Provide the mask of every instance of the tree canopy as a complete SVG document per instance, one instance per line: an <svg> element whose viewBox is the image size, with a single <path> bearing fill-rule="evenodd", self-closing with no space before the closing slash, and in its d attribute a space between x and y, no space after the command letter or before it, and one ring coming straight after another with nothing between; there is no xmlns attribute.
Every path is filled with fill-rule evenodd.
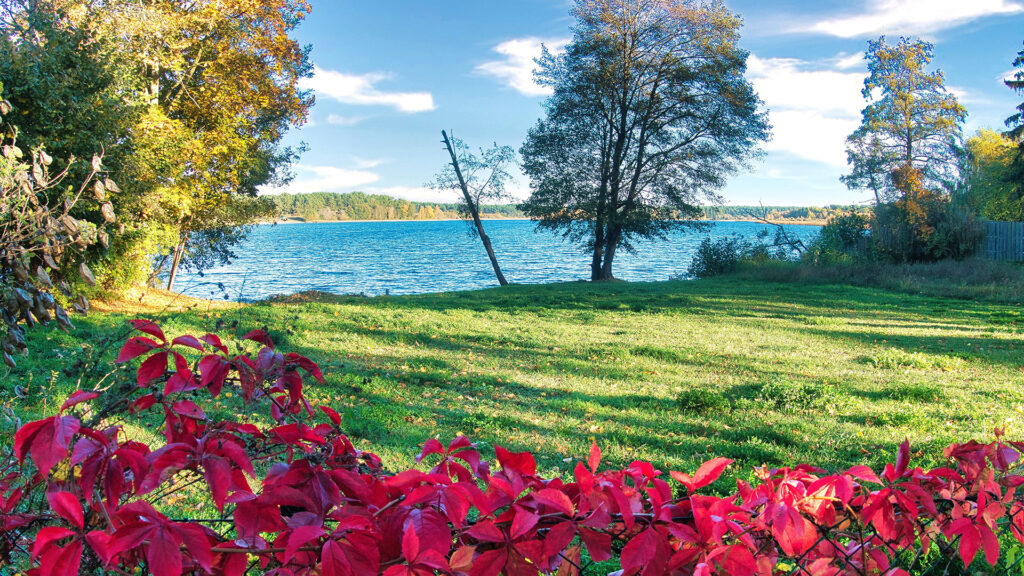
<svg viewBox="0 0 1024 576"><path fill-rule="evenodd" d="M1017 108L1015 113L1006 120L1006 124L1009 129L1007 136L1018 143L1018 148L1010 171L1007 178L1014 189L1018 198L1024 200L1024 101ZM1017 69L1013 77L1005 81L1006 86L1020 95L1024 95L1024 50L1020 50L1012 65Z"/></svg>
<svg viewBox="0 0 1024 576"><path fill-rule="evenodd" d="M272 214L272 204L254 199L260 186L285 182L290 176L289 166L301 151L280 145L286 130L303 123L313 102L312 94L298 87L300 78L310 75L309 50L290 36L310 8L304 0L111 0L98 3L85 0L0 0L0 25L5 33L0 41L0 76L9 87L8 96L20 115L23 141L33 146L45 144L58 158L85 157L103 151L107 166L124 188L110 199L123 215L109 253L98 267L107 276L135 280L148 269L153 253L173 253L172 262L209 263L206 256L189 257L189 251L213 251L225 255L244 234L245 225Z"/></svg>
<svg viewBox="0 0 1024 576"><path fill-rule="evenodd" d="M863 111L861 126L847 138L847 153L852 172L841 179L849 188L872 190L878 203L899 199L908 191L900 186L912 180L931 190L951 189L959 178L961 129L967 114L964 108L946 88L942 71L929 71L928 67L933 57L933 44L903 37L894 45L888 44L884 36L868 43L867 55L869 74L865 81L862 93L868 104ZM921 173L911 180L899 177L899 170L906 166Z"/></svg>
<svg viewBox="0 0 1024 576"><path fill-rule="evenodd" d="M769 138L768 120L750 83L745 77L747 53L738 46L741 20L721 3L689 0L578 0L572 12L576 19L573 39L561 56L546 52L539 62L538 79L554 91L545 104L545 115L530 132L522 149L525 171L531 180L532 193L523 210L543 226L560 230L592 252L592 280L613 278L613 258L620 247L628 249L637 238L663 237L669 230L689 224L686 219L699 217L701 200L715 200L726 179L756 153L757 144Z"/></svg>

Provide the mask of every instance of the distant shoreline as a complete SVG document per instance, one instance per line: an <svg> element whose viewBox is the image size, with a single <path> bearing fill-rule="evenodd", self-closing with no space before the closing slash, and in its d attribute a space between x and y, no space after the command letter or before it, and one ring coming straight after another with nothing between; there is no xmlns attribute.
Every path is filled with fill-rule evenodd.
<svg viewBox="0 0 1024 576"><path fill-rule="evenodd" d="M330 224L353 223L381 223L404 222L443 222L466 221L458 218L445 218L443 219L415 219L341 220L319 220L315 221L295 220L281 220L270 222L261 222L260 224L274 225L281 224L289 225L304 224ZM778 220L766 222L772 225L803 226L825 226L828 222L824 220ZM735 219L726 219L698 220L704 222L725 223L734 222L767 223L763 221L751 218L737 218ZM527 217L496 217L482 216L480 220L489 221L531 221Z"/></svg>

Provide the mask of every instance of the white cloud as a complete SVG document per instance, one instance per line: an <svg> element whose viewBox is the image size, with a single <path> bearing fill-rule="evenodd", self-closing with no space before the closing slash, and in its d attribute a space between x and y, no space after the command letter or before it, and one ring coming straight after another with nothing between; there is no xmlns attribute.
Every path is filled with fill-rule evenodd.
<svg viewBox="0 0 1024 576"><path fill-rule="evenodd" d="M997 81L1002 85L1007 81L1015 80L1016 76L1022 69L1011 69L1002 73L997 77Z"/></svg>
<svg viewBox="0 0 1024 576"><path fill-rule="evenodd" d="M378 174L364 170L327 166L295 165L297 176L293 181L284 187L261 190L261 193L270 195L284 193L298 194L318 192L334 192L361 186L379 181L380 177Z"/></svg>
<svg viewBox="0 0 1024 576"><path fill-rule="evenodd" d="M541 56L543 44L553 52L560 52L568 43L569 39L543 39L534 37L509 40L498 45L492 50L503 56L502 60L490 61L480 65L475 69L479 73L495 77L510 87L527 96L545 96L551 93L551 89L538 85L534 80L533 73L536 67L535 59Z"/></svg>
<svg viewBox="0 0 1024 576"><path fill-rule="evenodd" d="M363 191L368 194L381 194L415 202L442 203L449 203L459 201L459 195L453 191L439 191L429 187L390 186L392 187L368 187Z"/></svg>
<svg viewBox="0 0 1024 576"><path fill-rule="evenodd" d="M349 155L352 162L357 168L364 169L370 169L378 167L391 161L385 158L369 159L362 158L354 155Z"/></svg>
<svg viewBox="0 0 1024 576"><path fill-rule="evenodd" d="M802 158L835 166L846 166L845 138L859 126L860 113L865 104L861 93L865 73L839 71L850 63L841 57L824 62L810 62L796 59L778 58L763 59L753 55L748 59L748 76L768 108L773 128L773 140L765 147L771 151L786 152Z"/></svg>
<svg viewBox="0 0 1024 576"><path fill-rule="evenodd" d="M391 74L381 73L374 73L359 75L351 75L314 66L314 77L302 79L301 86L306 89L312 89L319 95L336 100L345 104L371 106L389 106L405 113L416 113L434 110L435 106L432 94L428 92L386 92L376 88L377 84L391 78Z"/></svg>
<svg viewBox="0 0 1024 576"><path fill-rule="evenodd" d="M362 122L366 118L359 116L343 116L331 113L333 114L329 114L326 121L330 125L347 127L354 126Z"/></svg>
<svg viewBox="0 0 1024 576"><path fill-rule="evenodd" d="M822 20L798 31L819 33L844 38L852 38L888 34L927 34L947 29L988 16L1024 13L1024 5L1014 0L895 0L872 0L867 3L867 10L861 13Z"/></svg>

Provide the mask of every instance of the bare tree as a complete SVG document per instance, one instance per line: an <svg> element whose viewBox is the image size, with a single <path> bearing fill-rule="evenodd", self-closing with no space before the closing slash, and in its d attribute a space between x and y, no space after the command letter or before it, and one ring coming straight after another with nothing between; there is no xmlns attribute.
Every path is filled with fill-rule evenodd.
<svg viewBox="0 0 1024 576"><path fill-rule="evenodd" d="M500 285L504 286L508 284L500 268L489 237L486 233L480 215L480 205L486 202L498 202L507 199L506 184L512 177L508 169L515 163L515 153L512 147L494 145L491 149L481 150L480 156L472 154L465 143L442 130L443 142L450 157L450 162L436 177L432 186L438 190L457 190L461 192L460 212L465 219L473 221L471 231L481 239Z"/></svg>

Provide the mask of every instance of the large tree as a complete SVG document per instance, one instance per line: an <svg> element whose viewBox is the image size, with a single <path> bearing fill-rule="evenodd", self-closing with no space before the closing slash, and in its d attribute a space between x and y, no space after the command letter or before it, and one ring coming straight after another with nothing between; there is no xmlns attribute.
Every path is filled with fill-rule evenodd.
<svg viewBox="0 0 1024 576"><path fill-rule="evenodd" d="M525 171L531 179L532 192L523 209L542 226L559 230L592 253L591 274L592 280L612 279L615 253L642 238L663 238L668 232L691 224L690 218L699 217L701 200L715 200L726 179L756 153L757 145L769 137L767 117L745 74L747 53L738 46L741 20L718 1L684 0L578 0L572 12L576 19L573 39L562 55L545 54L539 62L538 79L554 91L545 104L546 114L530 132L522 150Z"/></svg>
<svg viewBox="0 0 1024 576"><path fill-rule="evenodd" d="M1009 129L1006 135L1018 143L1018 148L1009 177L1019 199L1024 199L1024 101L1017 108L1015 113L1006 120L1006 124ZM1012 65L1017 69L1013 77L1004 81L1008 87L1018 94L1024 95L1024 50L1020 50Z"/></svg>
<svg viewBox="0 0 1024 576"><path fill-rule="evenodd" d="M868 104L863 111L861 126L847 138L847 153L852 172L841 179L852 189L865 189L874 191L877 203L899 200L909 192L908 183L913 181L930 190L950 189L959 178L962 125L966 117L966 110L948 90L942 71L928 71L933 55L933 45L927 42L902 38L893 46L882 37L868 43L867 57L869 72L862 93ZM911 180L900 176L905 169L913 169L919 174Z"/></svg>
<svg viewBox="0 0 1024 576"><path fill-rule="evenodd" d="M270 204L253 200L259 187L288 178L288 167L299 151L279 144L288 128L303 123L313 100L310 93L299 88L298 80L311 72L307 49L290 37L310 6L303 0L103 0L0 0L0 71L22 126L22 141L29 145L45 143L59 159L105 151L105 166L123 186L121 192L109 194L122 216L110 253L99 262L99 271L112 282L148 271L154 253L170 253L171 279L180 263L199 265L215 260L202 256L212 248L219 255L230 255L230 246L243 237L244 225L266 214Z"/></svg>
<svg viewBox="0 0 1024 576"><path fill-rule="evenodd" d="M155 215L174 230L168 287L172 286L179 263L186 261L191 241L209 242L211 236L202 232L233 227L246 212L232 211L231 206L252 207L252 203L240 202L236 197L255 196L259 187L288 177L288 167L299 151L279 145L286 130L304 122L313 100L310 93L299 88L299 80L311 73L308 49L289 36L311 8L305 0L110 0L102 12L101 34L117 39L129 75L135 79L139 97L149 109L149 120L140 138L161 149L169 140L180 153L171 171L157 176L164 195L151 207ZM238 240L238 234L215 234L222 241Z"/></svg>

